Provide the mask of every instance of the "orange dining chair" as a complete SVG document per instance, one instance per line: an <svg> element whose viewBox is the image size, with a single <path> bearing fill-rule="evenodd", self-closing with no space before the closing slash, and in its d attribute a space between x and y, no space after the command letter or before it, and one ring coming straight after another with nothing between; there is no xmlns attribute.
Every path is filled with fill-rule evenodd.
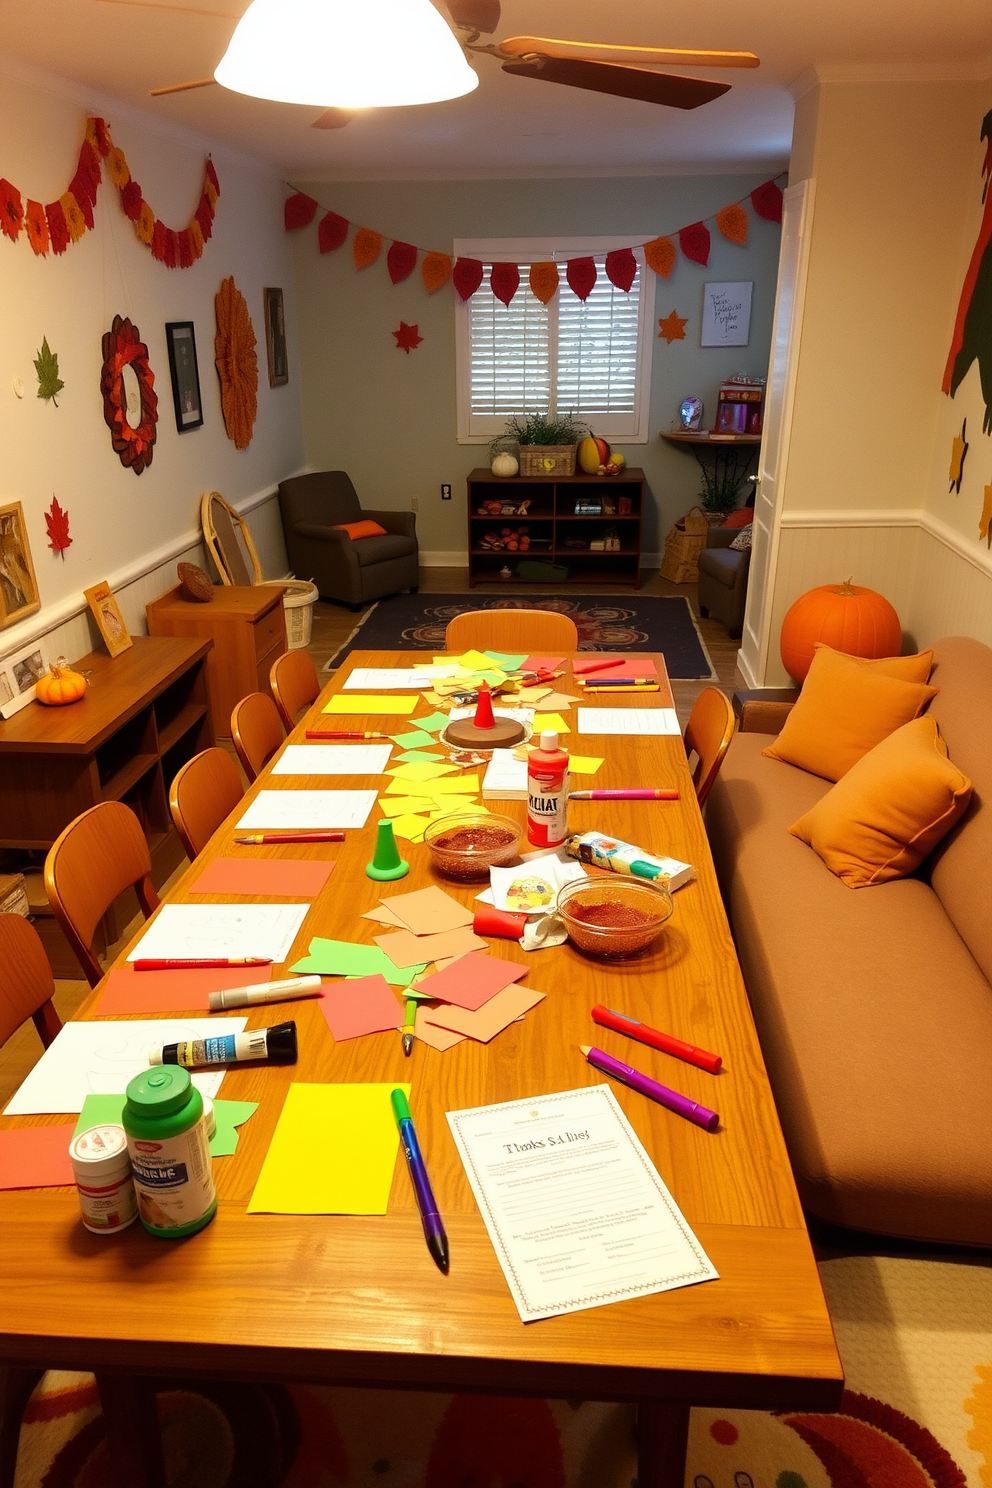
<svg viewBox="0 0 992 1488"><path fill-rule="evenodd" d="M231 720L232 736L236 751L250 782L254 780L283 743L285 732L279 712L274 701L267 693L255 692L240 700L234 707Z"/></svg>
<svg viewBox="0 0 992 1488"><path fill-rule="evenodd" d="M568 617L553 611L525 609L470 611L454 617L446 628L445 651L458 653L470 649L493 649L511 653L526 650L533 653L558 651L569 652L578 650L578 633L574 622Z"/></svg>
<svg viewBox="0 0 992 1488"><path fill-rule="evenodd" d="M735 722L732 704L725 694L716 687L706 687L699 695L693 707L684 732L684 741L687 758L695 754L698 758L692 774L698 805L702 807L716 778L734 733Z"/></svg>
<svg viewBox="0 0 992 1488"><path fill-rule="evenodd" d="M45 865L45 886L53 912L92 987L105 975L91 945L97 924L120 893L133 886L141 910L146 918L158 907L159 899L151 880L151 859L145 835L136 814L122 802L106 801L86 810L65 828L49 851Z"/></svg>
<svg viewBox="0 0 992 1488"><path fill-rule="evenodd" d="M318 674L311 658L305 650L295 649L283 653L273 664L270 671L270 687L285 728L288 734L295 726L296 718L301 709L315 701L321 690Z"/></svg>
<svg viewBox="0 0 992 1488"><path fill-rule="evenodd" d="M236 765L228 752L220 746L213 746L198 754L184 764L175 777L170 788L169 802L171 815L190 862L200 853L217 829L244 797L244 788Z"/></svg>

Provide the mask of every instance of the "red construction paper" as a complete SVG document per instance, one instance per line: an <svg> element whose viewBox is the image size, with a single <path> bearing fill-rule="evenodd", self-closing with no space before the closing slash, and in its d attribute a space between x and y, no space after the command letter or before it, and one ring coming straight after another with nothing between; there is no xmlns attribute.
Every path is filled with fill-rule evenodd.
<svg viewBox="0 0 992 1488"><path fill-rule="evenodd" d="M387 254L387 268L392 284L400 283L408 277L416 266L417 258L417 248L412 244L394 240Z"/></svg>
<svg viewBox="0 0 992 1488"><path fill-rule="evenodd" d="M148 1016L176 1012L209 1012L209 992L266 982L271 979L271 968L267 966L201 969L136 972L130 967L110 971L96 1012L96 1016L120 1016L134 1014Z"/></svg>
<svg viewBox="0 0 992 1488"><path fill-rule="evenodd" d="M633 251L629 248L610 251L607 255L605 263L606 273L611 282L624 292L630 292L637 270L637 264Z"/></svg>
<svg viewBox="0 0 992 1488"><path fill-rule="evenodd" d="M460 257L455 263L452 274L453 284L462 300L466 300L472 296L483 282L484 264L479 260L470 258Z"/></svg>
<svg viewBox="0 0 992 1488"><path fill-rule="evenodd" d="M710 248L710 232L702 221L688 225L679 231L679 244L684 255L688 258L704 266L708 264Z"/></svg>
<svg viewBox="0 0 992 1488"><path fill-rule="evenodd" d="M760 217L773 222L781 223L783 212L783 194L781 189L774 181L769 180L757 187L750 195L750 200L753 208Z"/></svg>
<svg viewBox="0 0 992 1488"><path fill-rule="evenodd" d="M475 952L463 956L444 970L419 980L416 985L433 998L473 1011L477 1010L505 987L527 975L529 967Z"/></svg>
<svg viewBox="0 0 992 1488"><path fill-rule="evenodd" d="M520 279L519 269L516 264L501 262L492 265L490 273L490 286L495 297L508 306L511 302L519 287Z"/></svg>
<svg viewBox="0 0 992 1488"><path fill-rule="evenodd" d="M189 892L196 894L249 895L271 898L314 898L321 892L336 865L335 861L311 861L300 859L221 858L213 861L193 884Z"/></svg>
<svg viewBox="0 0 992 1488"><path fill-rule="evenodd" d="M383 976L377 974L368 977L348 979L326 986L319 1005L335 1041L339 1042L377 1032L400 1029L402 1022L402 1009L395 995Z"/></svg>
<svg viewBox="0 0 992 1488"><path fill-rule="evenodd" d="M297 192L286 200L284 207L284 218L286 230L293 230L307 226L313 220L318 208L318 202L304 192Z"/></svg>
<svg viewBox="0 0 992 1488"><path fill-rule="evenodd" d="M592 256L568 260L566 266L566 278L570 287L580 300L586 300L597 282L597 272L595 262Z"/></svg>
<svg viewBox="0 0 992 1488"><path fill-rule="evenodd" d="M547 671L553 673L559 669L564 663L564 658L545 656L531 655L526 657L521 667L521 671Z"/></svg>
<svg viewBox="0 0 992 1488"><path fill-rule="evenodd" d="M347 238L349 226L349 221L336 213L328 211L321 219L318 225L318 248L320 253L324 254L340 248Z"/></svg>
<svg viewBox="0 0 992 1488"><path fill-rule="evenodd" d="M0 1189L23 1189L70 1185L75 1182L68 1151L75 1123L61 1125L13 1129L0 1131Z"/></svg>

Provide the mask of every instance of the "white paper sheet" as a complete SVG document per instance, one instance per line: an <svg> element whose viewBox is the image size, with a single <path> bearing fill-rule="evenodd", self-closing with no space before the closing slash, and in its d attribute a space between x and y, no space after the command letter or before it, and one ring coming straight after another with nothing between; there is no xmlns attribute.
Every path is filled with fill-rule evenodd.
<svg viewBox="0 0 992 1488"><path fill-rule="evenodd" d="M601 708L579 707L577 711L578 719L578 733L609 735L666 735L681 736L681 730L676 711L668 708L649 709L639 708Z"/></svg>
<svg viewBox="0 0 992 1488"><path fill-rule="evenodd" d="M518 759L512 749L494 749L482 783L482 799L505 800L527 800L527 760Z"/></svg>
<svg viewBox="0 0 992 1488"><path fill-rule="evenodd" d="M526 1322L715 1279L717 1274L607 1086L599 1085L541 1097L447 1113L448 1122L492 1243L522 1320Z"/></svg>
<svg viewBox="0 0 992 1488"><path fill-rule="evenodd" d="M511 719L520 723L532 725L535 713L535 708L526 706L515 707L493 704L494 717L502 717ZM452 707L450 714L451 722L466 718L475 719L476 705L464 707Z"/></svg>
<svg viewBox="0 0 992 1488"><path fill-rule="evenodd" d="M558 892L565 884L588 876L581 862L559 852L529 854L516 866L490 868L490 889L493 904L499 909L517 913L545 915L554 905ZM547 885L552 893L542 903L531 905L518 901L521 895L511 896L512 886L534 880Z"/></svg>
<svg viewBox="0 0 992 1488"><path fill-rule="evenodd" d="M341 690L371 691L378 690L415 690L429 686L435 674L430 666L426 665L422 668L357 668L350 673Z"/></svg>
<svg viewBox="0 0 992 1488"><path fill-rule="evenodd" d="M149 1054L166 1043L244 1031L248 1017L74 1022L67 1022L6 1106L5 1114L80 1113L87 1094L122 1094L131 1079L149 1068ZM221 1070L192 1073L192 1081L204 1096L216 1097L225 1071Z"/></svg>
<svg viewBox="0 0 992 1488"><path fill-rule="evenodd" d="M239 828L261 830L298 829L357 829L364 826L375 804L377 792L373 790L291 790L271 791L261 790L237 824Z"/></svg>
<svg viewBox="0 0 992 1488"><path fill-rule="evenodd" d="M380 774L385 771L392 751L391 744L329 745L313 743L287 746L271 769L272 775L326 775L331 776Z"/></svg>
<svg viewBox="0 0 992 1488"><path fill-rule="evenodd" d="M277 963L285 961L311 905L307 904L165 904L126 959L130 962L139 959L169 959L261 957Z"/></svg>

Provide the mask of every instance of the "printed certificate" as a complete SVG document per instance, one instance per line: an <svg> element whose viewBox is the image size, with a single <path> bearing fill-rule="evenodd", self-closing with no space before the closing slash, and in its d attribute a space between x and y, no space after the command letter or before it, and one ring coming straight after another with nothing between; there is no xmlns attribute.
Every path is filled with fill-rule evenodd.
<svg viewBox="0 0 992 1488"><path fill-rule="evenodd" d="M446 1114L476 1199L519 1312L525 1322L714 1279L718 1276L607 1086L602 1085Z"/></svg>

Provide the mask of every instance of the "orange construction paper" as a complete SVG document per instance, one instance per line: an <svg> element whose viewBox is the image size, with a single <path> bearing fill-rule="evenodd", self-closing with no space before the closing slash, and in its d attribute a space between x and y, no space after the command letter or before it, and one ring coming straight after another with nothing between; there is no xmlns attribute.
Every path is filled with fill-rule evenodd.
<svg viewBox="0 0 992 1488"><path fill-rule="evenodd" d="M529 283L532 291L542 304L548 304L560 287L560 273L556 263L548 261L532 264L529 273Z"/></svg>
<svg viewBox="0 0 992 1488"><path fill-rule="evenodd" d="M430 997L454 1004L474 1012L509 984L527 975L529 967L472 951L444 970L418 980L418 989L429 993Z"/></svg>
<svg viewBox="0 0 992 1488"><path fill-rule="evenodd" d="M303 859L223 858L213 860L190 888L191 894L250 895L262 897L313 898L320 893L334 869L335 862L310 861Z"/></svg>
<svg viewBox="0 0 992 1488"><path fill-rule="evenodd" d="M271 968L266 966L212 969L184 969L136 972L130 967L110 971L95 1013L100 1017L140 1014L147 1016L175 1012L209 1012L209 992L271 981Z"/></svg>
<svg viewBox="0 0 992 1488"><path fill-rule="evenodd" d="M434 960L438 957L459 956L487 946L486 942L475 934L469 925L426 936L418 936L405 929L389 934L374 936L373 940L399 968Z"/></svg>
<svg viewBox="0 0 992 1488"><path fill-rule="evenodd" d="M466 908L441 888L433 886L426 889L391 896L382 900L382 905L416 935L430 935L471 925L474 917L473 911ZM415 961L425 960L425 957L414 957Z"/></svg>
<svg viewBox="0 0 992 1488"><path fill-rule="evenodd" d="M382 975L348 979L326 986L319 1004L334 1039L338 1042L380 1031L398 1030L402 1023L402 1010L392 990Z"/></svg>
<svg viewBox="0 0 992 1488"><path fill-rule="evenodd" d="M544 998L544 993L511 984L495 995L478 1010L470 1011L460 1007L444 1006L423 1009L425 1023L465 1035L479 1042L488 1042L499 1033Z"/></svg>
<svg viewBox="0 0 992 1488"><path fill-rule="evenodd" d="M360 270L366 268L376 261L381 251L383 238L381 234L361 226L356 232L353 242L353 256L356 268Z"/></svg>
<svg viewBox="0 0 992 1488"><path fill-rule="evenodd" d="M0 1131L0 1189L25 1189L75 1184L68 1151L75 1127L74 1123L51 1126L12 1129Z"/></svg>
<svg viewBox="0 0 992 1488"><path fill-rule="evenodd" d="M746 211L738 204L732 204L717 212L715 218L718 229L723 236L730 241L740 245L746 245L748 233L749 221Z"/></svg>
<svg viewBox="0 0 992 1488"><path fill-rule="evenodd" d="M645 261L654 272L667 280L670 276L675 264L677 253L675 246L671 239L667 237L661 237L653 240L644 245Z"/></svg>
<svg viewBox="0 0 992 1488"><path fill-rule="evenodd" d="M422 280L429 293L433 294L447 283L451 276L452 270L452 261L449 255L438 252L429 252L422 261L421 268Z"/></svg>
<svg viewBox="0 0 992 1488"><path fill-rule="evenodd" d="M422 1005L418 1005L415 1024L415 1038L440 1052L444 1052L458 1043L465 1041L464 1035L445 1029L426 1021L425 1015L429 1010Z"/></svg>
<svg viewBox="0 0 992 1488"><path fill-rule="evenodd" d="M381 904L363 913L361 917L397 929L409 928L402 920L384 905Z"/></svg>

